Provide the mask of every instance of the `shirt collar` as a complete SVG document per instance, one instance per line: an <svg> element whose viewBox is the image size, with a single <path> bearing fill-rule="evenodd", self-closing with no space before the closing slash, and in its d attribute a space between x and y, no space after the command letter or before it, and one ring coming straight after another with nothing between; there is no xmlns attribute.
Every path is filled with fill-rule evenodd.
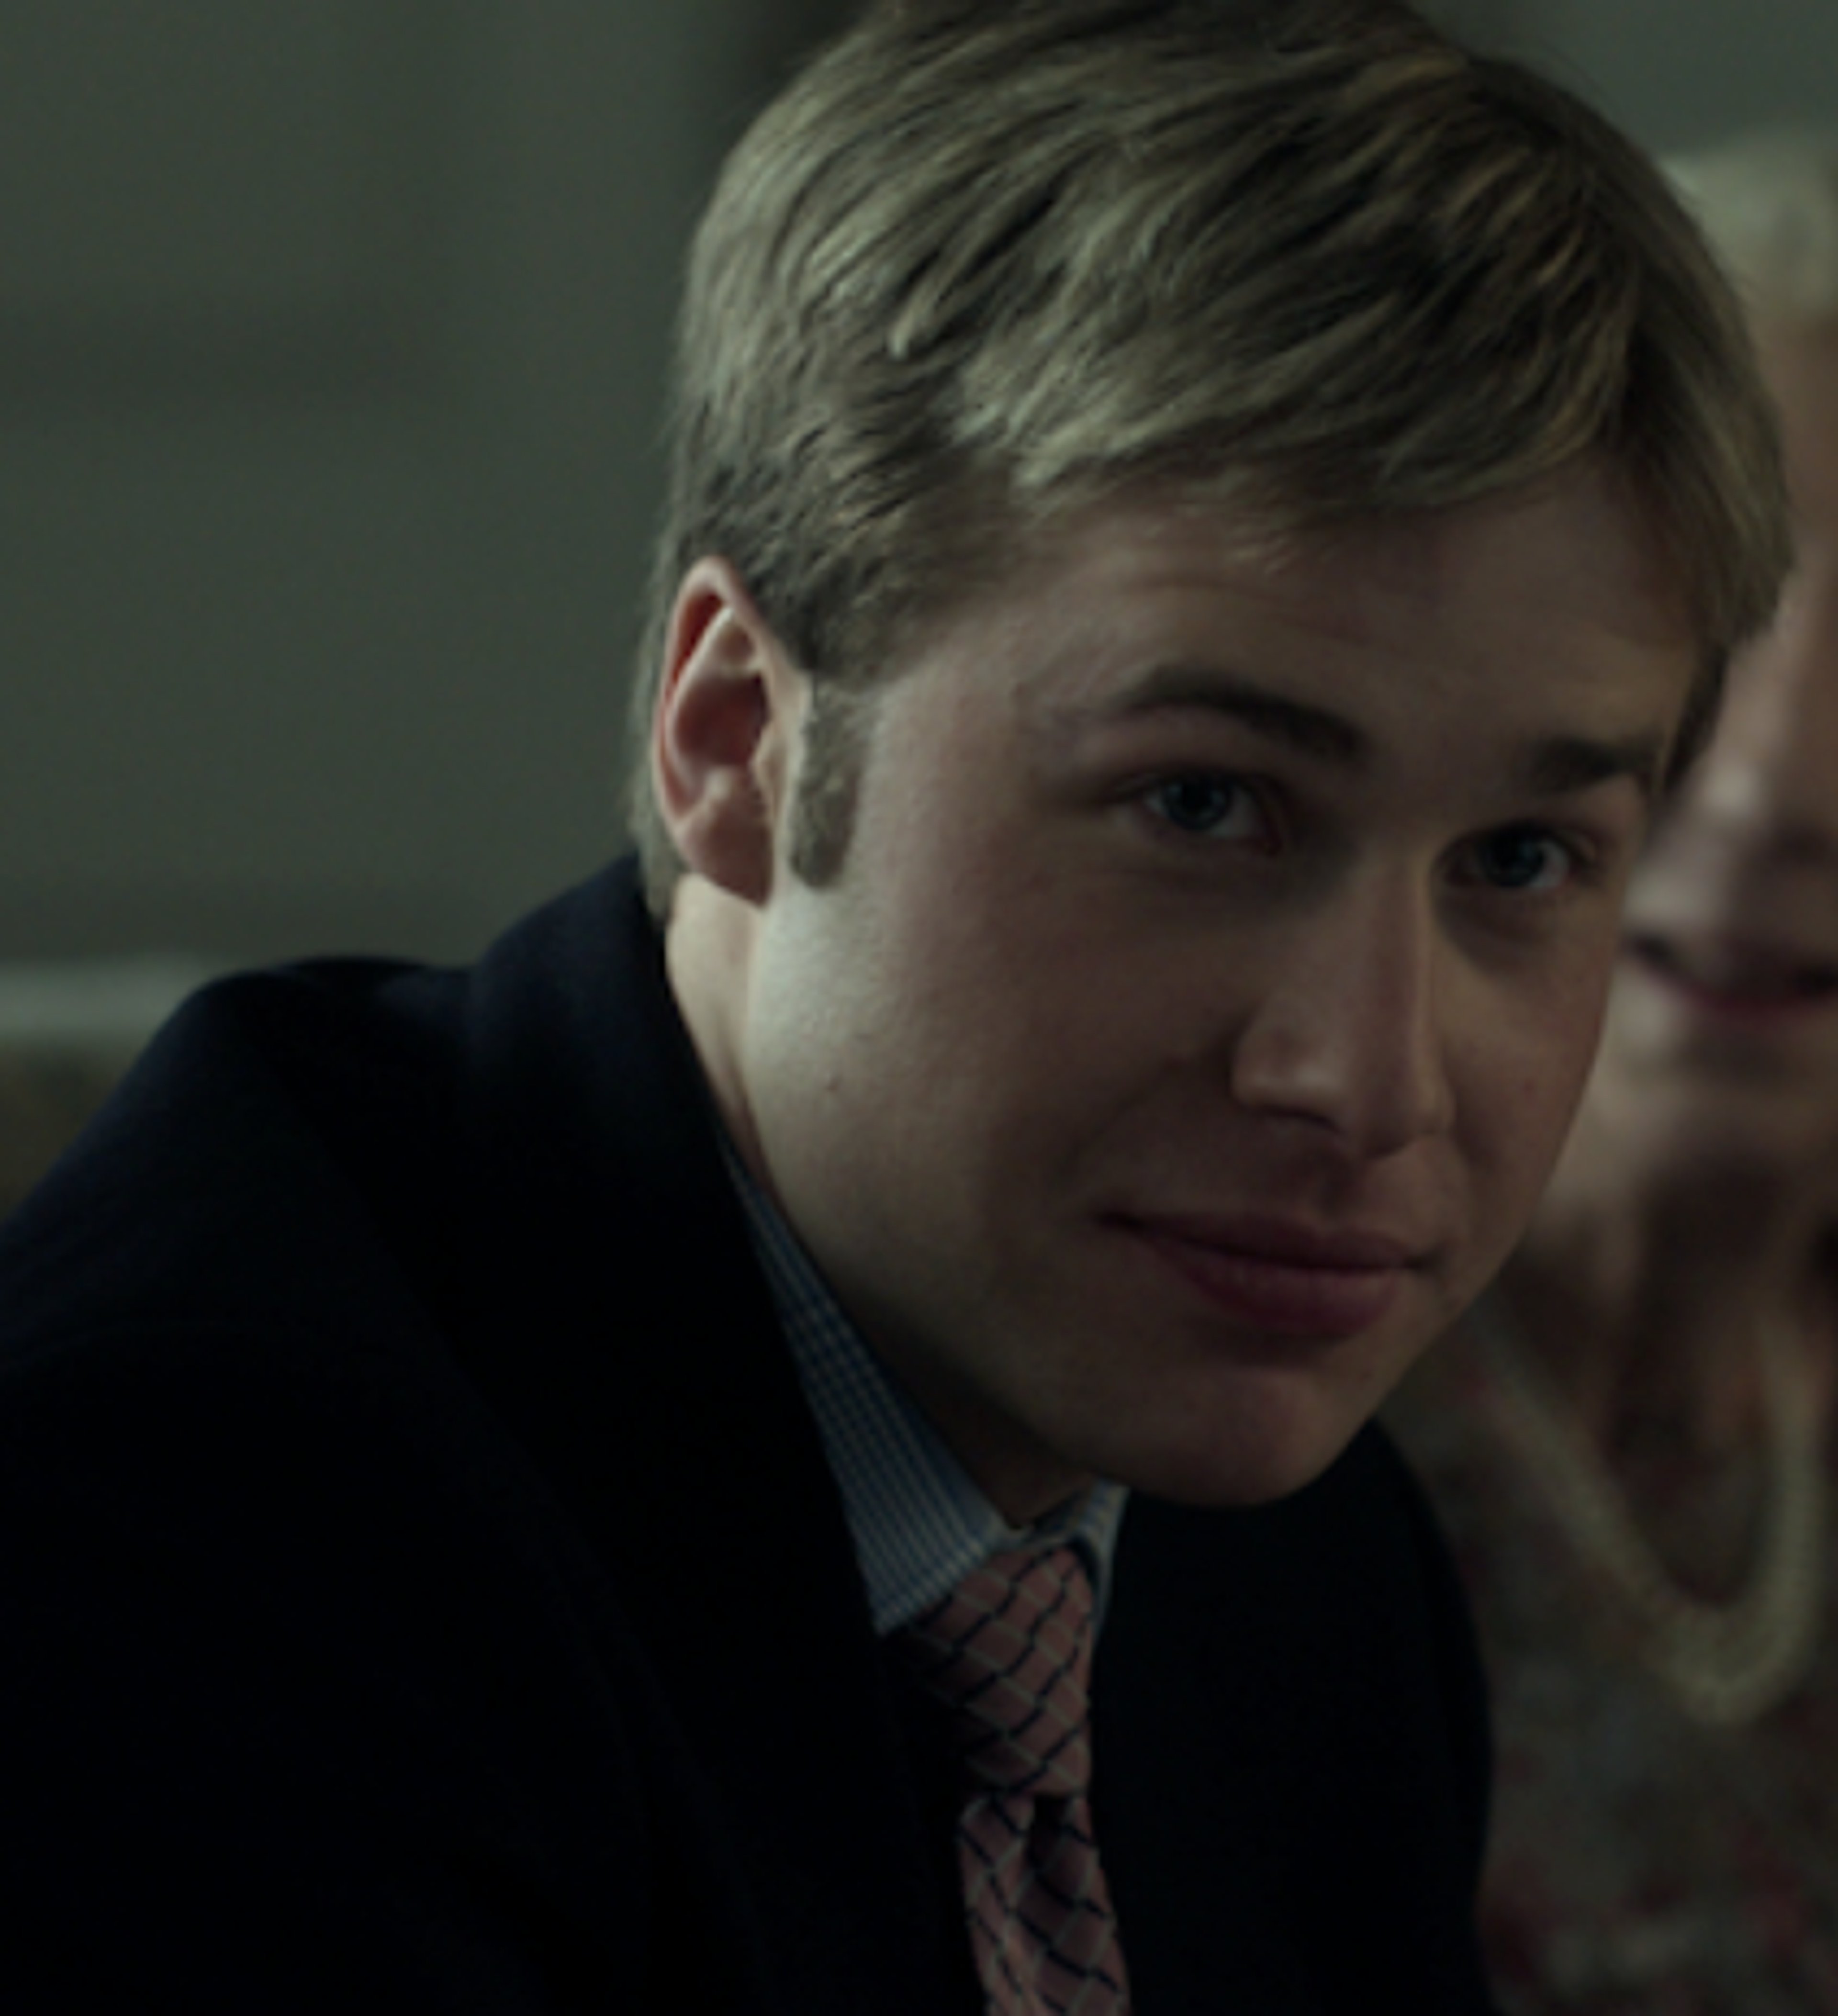
<svg viewBox="0 0 1838 2016"><path fill-rule="evenodd" d="M1079 1550L1093 1581L1097 1616L1103 1617L1115 1543L1127 1493L1123 1486L1101 1480L1029 1528L1011 1527L965 1472L936 1430L859 1335L791 1229L723 1139L724 1153L806 1398L840 1492L877 1632L884 1636L912 1622L944 1598L970 1571L1000 1551L1070 1543Z"/></svg>

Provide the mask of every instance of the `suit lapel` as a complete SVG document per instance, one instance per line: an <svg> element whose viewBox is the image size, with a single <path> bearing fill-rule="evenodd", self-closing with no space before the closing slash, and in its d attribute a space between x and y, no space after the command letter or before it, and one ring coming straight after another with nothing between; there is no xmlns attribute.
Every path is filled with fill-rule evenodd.
<svg viewBox="0 0 1838 2016"><path fill-rule="evenodd" d="M615 1579L696 1755L702 1758L758 1907L756 1931L788 2010L873 2008L889 2016L940 2016L960 1993L960 1928L941 1910L914 1772L873 1634L842 1510L723 1168L702 1080L668 994L658 943L625 872L614 870L535 916L491 952L469 982L463 1151L478 1211L463 1309L455 1312L467 1366L514 1427Z"/></svg>

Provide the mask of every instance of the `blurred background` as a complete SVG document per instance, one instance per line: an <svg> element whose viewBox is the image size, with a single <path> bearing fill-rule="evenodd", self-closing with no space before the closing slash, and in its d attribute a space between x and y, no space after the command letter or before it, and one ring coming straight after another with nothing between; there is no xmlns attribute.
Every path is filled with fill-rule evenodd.
<svg viewBox="0 0 1838 2016"><path fill-rule="evenodd" d="M721 152L798 53L847 16L842 0L0 0L0 1206L185 986L224 965L333 949L466 959L503 923L617 849L622 717L659 467L656 435L669 324L683 244ZM1815 0L1448 0L1433 9L1476 44L1505 48L1555 72L1656 148L1700 142L1756 121L1838 118L1838 3Z"/></svg>

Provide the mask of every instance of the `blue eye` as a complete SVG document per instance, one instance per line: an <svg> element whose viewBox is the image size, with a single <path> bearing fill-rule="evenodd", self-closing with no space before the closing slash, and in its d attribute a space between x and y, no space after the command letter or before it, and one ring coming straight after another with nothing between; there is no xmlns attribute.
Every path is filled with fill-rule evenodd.
<svg viewBox="0 0 1838 2016"><path fill-rule="evenodd" d="M1509 891L1539 893L1562 887L1575 873L1577 864L1573 851L1561 840L1541 828L1526 826L1506 829L1479 840L1474 848L1479 878L1491 887Z"/></svg>
<svg viewBox="0 0 1838 2016"><path fill-rule="evenodd" d="M1145 794L1147 802L1160 819L1184 833L1206 837L1261 838L1265 827L1255 795L1238 779L1222 772L1193 771L1164 779Z"/></svg>

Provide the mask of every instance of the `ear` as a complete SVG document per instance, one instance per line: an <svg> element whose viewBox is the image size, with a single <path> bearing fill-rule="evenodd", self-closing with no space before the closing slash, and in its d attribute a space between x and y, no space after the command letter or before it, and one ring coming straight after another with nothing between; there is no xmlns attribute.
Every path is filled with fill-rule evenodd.
<svg viewBox="0 0 1838 2016"><path fill-rule="evenodd" d="M786 802L791 753L805 683L731 564L710 556L692 566L678 589L666 636L663 675L652 724L651 756L654 794L662 818L682 859L690 870L748 902L762 902L771 888L777 826Z"/></svg>

